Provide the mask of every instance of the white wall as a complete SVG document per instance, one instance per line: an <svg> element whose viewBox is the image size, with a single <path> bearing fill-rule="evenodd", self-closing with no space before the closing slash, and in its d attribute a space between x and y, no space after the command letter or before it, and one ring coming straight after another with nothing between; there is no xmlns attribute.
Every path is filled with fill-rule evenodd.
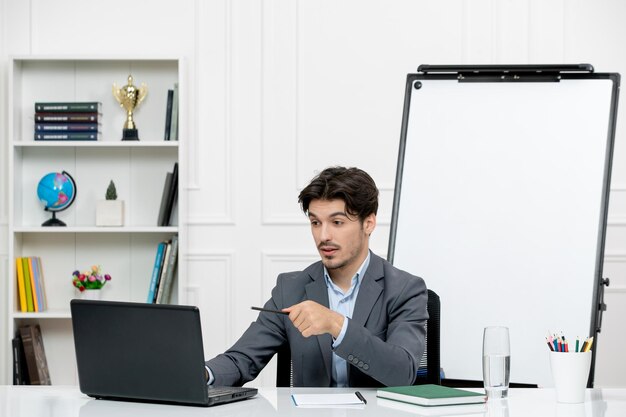
<svg viewBox="0 0 626 417"><path fill-rule="evenodd" d="M372 241L373 250L386 257L405 76L420 64L559 63L590 62L600 71L626 72L625 26L626 4L621 0L445 0L434 2L410 0L256 0L170 1L112 0L105 2L68 0L0 0L0 132L1 196L6 195L6 98L7 56L17 54L165 54L185 56L188 61L192 114L187 160L188 228L189 244L187 262L189 274L188 302L201 306L207 355L218 353L230 345L255 317L248 307L265 301L278 272L299 269L317 259L306 222L297 205L297 193L317 171L333 164L360 166L372 174L381 189L380 223ZM626 163L625 113L621 109L618 127L604 274L613 278L605 299L609 305L598 347L597 386L626 386L626 363L620 353L626 342L620 319L626 315ZM6 301L6 200L0 199L0 266L2 299ZM1 342L0 375L5 376L10 363L7 340ZM272 368L255 385L273 385ZM1 324L6 322L5 311L0 309Z"/></svg>

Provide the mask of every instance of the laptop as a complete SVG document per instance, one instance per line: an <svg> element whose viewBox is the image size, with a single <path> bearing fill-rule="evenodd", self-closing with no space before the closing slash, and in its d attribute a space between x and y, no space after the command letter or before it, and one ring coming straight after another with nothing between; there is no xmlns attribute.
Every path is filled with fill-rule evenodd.
<svg viewBox="0 0 626 417"><path fill-rule="evenodd" d="M71 300L71 310L80 392L95 398L203 406L208 406L246 399L257 394L257 389L240 387L208 387L206 383L201 325L198 307L190 306L83 300Z"/></svg>

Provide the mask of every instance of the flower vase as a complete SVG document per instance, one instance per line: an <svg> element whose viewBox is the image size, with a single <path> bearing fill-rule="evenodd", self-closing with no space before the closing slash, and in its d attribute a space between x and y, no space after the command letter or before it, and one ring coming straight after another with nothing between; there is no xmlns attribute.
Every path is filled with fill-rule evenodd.
<svg viewBox="0 0 626 417"><path fill-rule="evenodd" d="M85 289L85 290L81 292L81 298L85 300L100 300L101 298L101 290L99 289Z"/></svg>

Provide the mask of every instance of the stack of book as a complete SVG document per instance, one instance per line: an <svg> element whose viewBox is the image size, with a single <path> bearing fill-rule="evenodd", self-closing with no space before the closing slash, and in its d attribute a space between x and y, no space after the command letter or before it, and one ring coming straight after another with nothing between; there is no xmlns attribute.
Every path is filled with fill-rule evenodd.
<svg viewBox="0 0 626 417"><path fill-rule="evenodd" d="M76 140L81 140L93 141L101 139L101 130L102 104L98 102L58 102L54 103L44 102L35 102L35 127L34 138L36 141L55 140L63 140L67 141Z"/></svg>
<svg viewBox="0 0 626 417"><path fill-rule="evenodd" d="M170 302L170 298L171 290L176 271L178 252L178 236L174 235L171 240L160 242L158 246L147 298L147 303L162 304L166 304Z"/></svg>
<svg viewBox="0 0 626 417"><path fill-rule="evenodd" d="M42 312L46 310L47 306L42 265L40 257L21 257L15 259L16 265L16 275L19 304L19 308L21 312Z"/></svg>
<svg viewBox="0 0 626 417"><path fill-rule="evenodd" d="M51 385L51 381L46 358L41 330L38 324L21 326L12 341L13 359L13 385Z"/></svg>
<svg viewBox="0 0 626 417"><path fill-rule="evenodd" d="M179 94L178 83L175 83L173 89L168 90L166 111L165 122L165 126L164 141L178 141L178 125L179 103Z"/></svg>

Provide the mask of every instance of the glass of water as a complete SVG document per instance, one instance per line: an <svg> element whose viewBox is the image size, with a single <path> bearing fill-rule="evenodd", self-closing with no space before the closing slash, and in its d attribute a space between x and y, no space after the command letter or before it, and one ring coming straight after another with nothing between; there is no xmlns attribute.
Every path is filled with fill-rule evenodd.
<svg viewBox="0 0 626 417"><path fill-rule="evenodd" d="M510 350L509 331L507 327L487 327L484 329L483 342L483 380L488 399L506 398L508 393L509 380L510 376Z"/></svg>

